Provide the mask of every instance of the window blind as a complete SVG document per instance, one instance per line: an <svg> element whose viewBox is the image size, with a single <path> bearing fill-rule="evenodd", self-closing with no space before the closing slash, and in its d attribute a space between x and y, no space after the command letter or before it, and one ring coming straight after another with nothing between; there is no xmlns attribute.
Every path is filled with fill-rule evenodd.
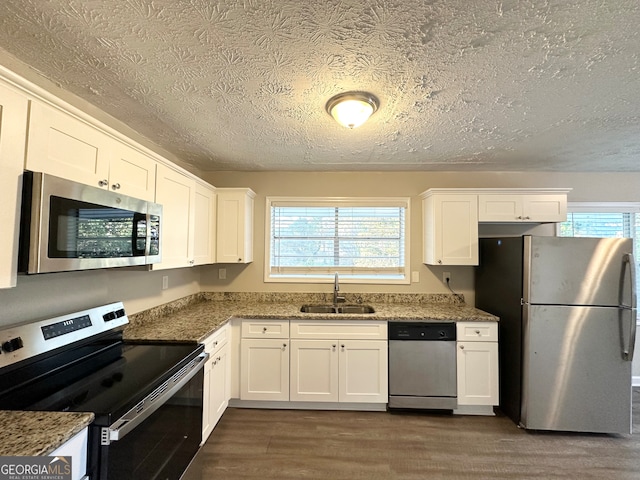
<svg viewBox="0 0 640 480"><path fill-rule="evenodd" d="M292 202L272 202L270 209L270 275L303 276L315 275L320 276L332 275L337 272L343 276L361 277L384 276L400 278L405 276L406 205L366 205L361 202L346 205L306 201L299 204Z"/></svg>

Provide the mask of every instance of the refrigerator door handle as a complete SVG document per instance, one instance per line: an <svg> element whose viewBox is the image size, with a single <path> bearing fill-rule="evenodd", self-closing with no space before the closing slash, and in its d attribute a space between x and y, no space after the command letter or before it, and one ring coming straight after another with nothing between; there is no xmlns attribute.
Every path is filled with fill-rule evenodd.
<svg viewBox="0 0 640 480"><path fill-rule="evenodd" d="M624 295L624 284L627 271L629 274L628 279L629 283L630 301L628 304L624 302L622 298L620 298L620 305L628 312L629 320L629 343L623 350L623 358L629 361L633 360L636 336L637 325L636 324L636 307L635 262L632 254L628 253L623 255L623 269L620 288L620 296Z"/></svg>

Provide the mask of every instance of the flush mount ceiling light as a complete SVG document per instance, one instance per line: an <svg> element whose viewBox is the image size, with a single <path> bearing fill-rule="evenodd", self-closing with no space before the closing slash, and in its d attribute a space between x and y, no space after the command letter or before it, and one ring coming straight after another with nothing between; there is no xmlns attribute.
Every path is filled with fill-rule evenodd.
<svg viewBox="0 0 640 480"><path fill-rule="evenodd" d="M348 128L353 129L365 123L372 114L375 113L379 106L379 100L372 94L365 92L352 91L339 94L333 97L327 102L326 107L327 112L340 124Z"/></svg>

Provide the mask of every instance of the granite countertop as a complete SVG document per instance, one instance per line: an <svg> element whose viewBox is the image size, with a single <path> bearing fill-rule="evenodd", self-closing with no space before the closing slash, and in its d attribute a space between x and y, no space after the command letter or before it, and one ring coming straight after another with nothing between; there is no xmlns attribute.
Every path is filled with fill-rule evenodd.
<svg viewBox="0 0 640 480"><path fill-rule="evenodd" d="M332 303L323 297L297 294L277 295L287 297L280 300L273 296L260 296L224 294L218 296L211 294L201 294L135 315L129 316L130 324L125 330L124 335L127 340L148 341L200 342L232 318L338 320L350 321L371 320L394 321L498 321L498 317L465 304L458 296L440 295L415 295L404 297L396 295L391 298L387 295L356 295L347 299L347 303L359 303L372 305L375 309L374 314L313 314L300 312L301 305Z"/></svg>
<svg viewBox="0 0 640 480"><path fill-rule="evenodd" d="M86 427L94 420L94 413L47 412L33 411L0 411L0 424L6 427L10 426L11 434L4 435L0 446L0 456L33 456L48 455Z"/></svg>

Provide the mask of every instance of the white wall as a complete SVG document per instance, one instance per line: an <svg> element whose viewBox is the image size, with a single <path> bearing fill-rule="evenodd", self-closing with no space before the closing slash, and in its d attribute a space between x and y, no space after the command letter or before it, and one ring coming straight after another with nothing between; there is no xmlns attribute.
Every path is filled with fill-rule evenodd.
<svg viewBox="0 0 640 480"><path fill-rule="evenodd" d="M214 266L203 270L202 289L209 291L282 291L323 292L330 288L329 284L264 283L263 279L264 261L266 196L411 196L411 270L419 272L420 281L409 285L342 285L342 291L429 293L443 293L448 291L441 281L443 271L452 272L451 286L456 292L464 294L468 303L473 304L473 267L429 266L422 264L422 208L419 194L429 188L459 187L568 187L573 189L569 196L569 201L640 201L640 174L497 173L439 172L318 172L311 173L294 172L209 172L203 178L218 187L250 187L256 192L255 211L254 262L248 265L225 265L227 280L218 280L218 269L222 266ZM480 233L493 234L521 234L531 232L531 226L483 226ZM547 234L551 231L549 226L532 230L536 234Z"/></svg>
<svg viewBox="0 0 640 480"><path fill-rule="evenodd" d="M104 270L33 275L20 275L16 288L0 290L0 327L13 324L47 318L117 301L123 301L128 315L193 294L200 291L200 283L201 267L158 271L146 271L140 268L129 267ZM162 276L168 276L169 288L162 291Z"/></svg>

